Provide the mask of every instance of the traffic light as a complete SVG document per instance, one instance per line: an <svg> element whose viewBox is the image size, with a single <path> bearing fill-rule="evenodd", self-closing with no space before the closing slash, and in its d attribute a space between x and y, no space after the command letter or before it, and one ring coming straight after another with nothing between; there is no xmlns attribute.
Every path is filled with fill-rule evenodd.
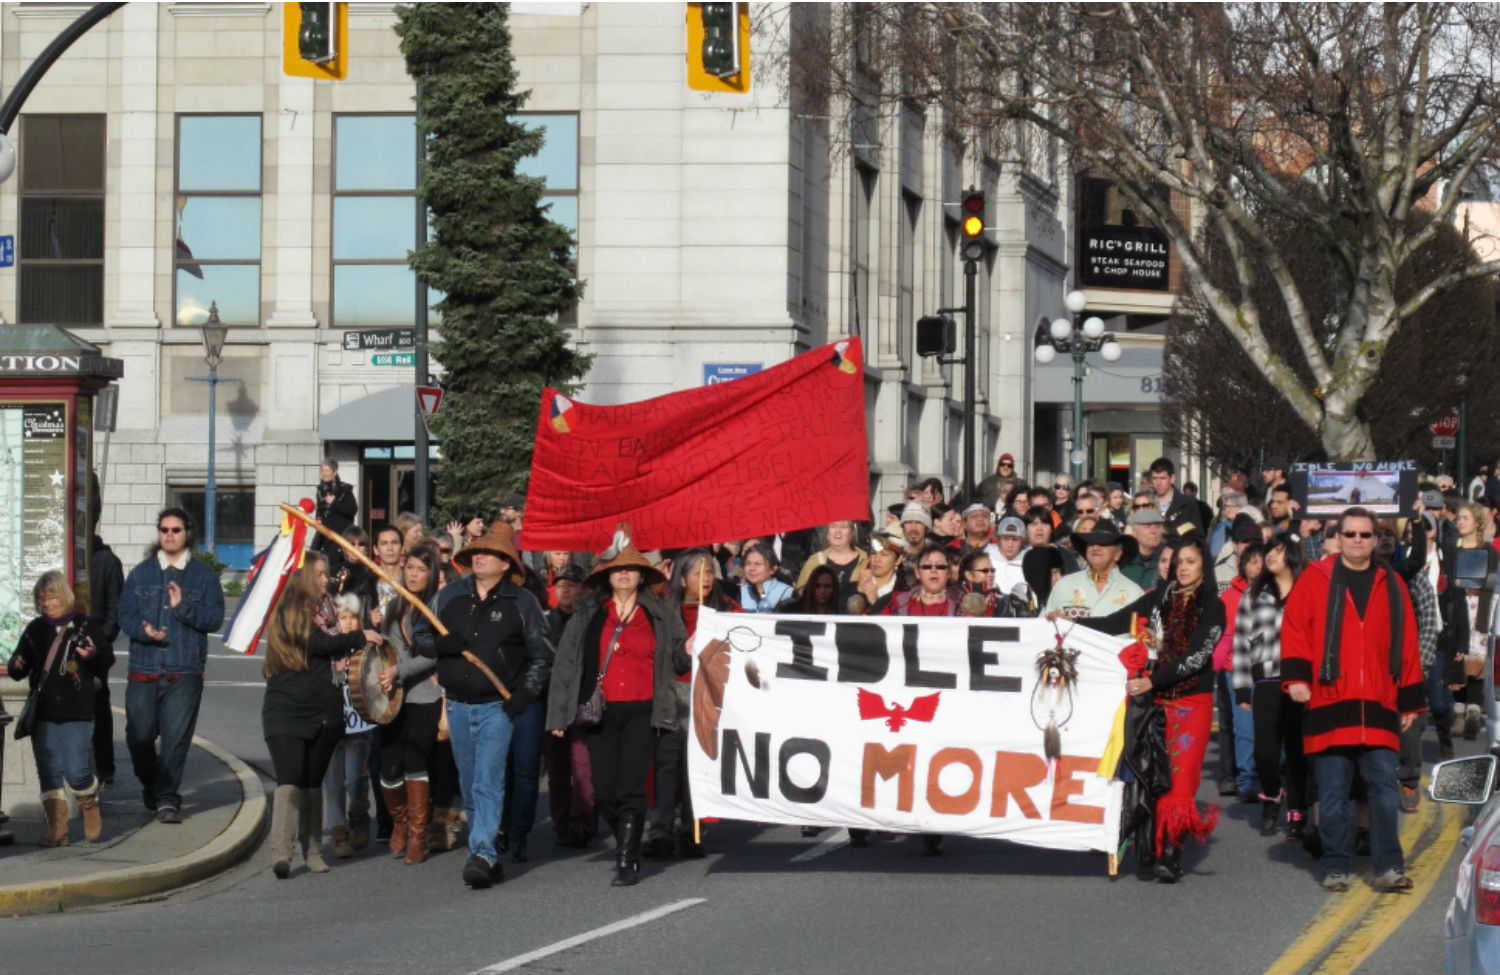
<svg viewBox="0 0 1500 975"><path fill-rule="evenodd" d="M957 350L957 332L955 320L946 316L927 316L918 319L916 334L916 351L920 357L951 355Z"/></svg>
<svg viewBox="0 0 1500 975"><path fill-rule="evenodd" d="M986 230L985 211L985 198L982 191L970 190L963 195L961 203L961 228L963 236L962 255L965 261L977 261L983 257L985 246L984 234Z"/></svg>
<svg viewBox="0 0 1500 975"><path fill-rule="evenodd" d="M347 54L348 20L347 3L339 2L283 2L283 70L286 75L327 80L342 80L347 74Z"/></svg>
<svg viewBox="0 0 1500 975"><path fill-rule="evenodd" d="M702 91L744 93L749 91L750 77L750 28L748 4L737 2L692 2L687 4L687 67L689 88Z"/></svg>

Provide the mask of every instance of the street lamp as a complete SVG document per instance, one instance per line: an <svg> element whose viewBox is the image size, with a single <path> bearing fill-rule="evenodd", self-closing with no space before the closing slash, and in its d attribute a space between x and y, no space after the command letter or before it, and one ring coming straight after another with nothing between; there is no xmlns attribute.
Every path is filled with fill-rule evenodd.
<svg viewBox="0 0 1500 975"><path fill-rule="evenodd" d="M202 326L205 361L209 368L207 380L209 389L208 434L208 456L205 492L205 521L204 552L215 553L216 519L216 490L215 467L216 432L216 388L218 381L217 371L222 359L222 353L227 337L228 328L220 320L215 300L209 310L208 317Z"/></svg>
<svg viewBox="0 0 1500 975"><path fill-rule="evenodd" d="M1087 299L1083 292L1074 290L1065 296L1065 305L1074 318L1060 317L1047 324L1038 325L1034 340L1034 357L1039 364L1046 365L1054 361L1058 353L1071 354L1074 365L1073 388L1073 448L1069 456L1074 484L1082 479L1081 469L1086 455L1083 448L1082 409L1082 388L1085 371L1085 355L1096 350L1106 362L1116 362L1123 353L1113 333L1106 332L1104 320L1094 315L1079 321L1086 309Z"/></svg>

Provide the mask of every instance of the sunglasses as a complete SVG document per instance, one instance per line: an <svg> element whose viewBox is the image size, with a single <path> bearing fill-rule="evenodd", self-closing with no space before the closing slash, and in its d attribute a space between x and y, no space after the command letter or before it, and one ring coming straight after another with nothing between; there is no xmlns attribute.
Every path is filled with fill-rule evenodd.
<svg viewBox="0 0 1500 975"><path fill-rule="evenodd" d="M1078 514L1086 516L1096 514L1098 509L1096 508L1078 508Z"/></svg>
<svg viewBox="0 0 1500 975"><path fill-rule="evenodd" d="M923 564L919 566L919 569L926 571L948 571L948 566L946 562L941 564Z"/></svg>
<svg viewBox="0 0 1500 975"><path fill-rule="evenodd" d="M438 551L444 555L451 555L453 551L451 547L439 547Z"/></svg>
<svg viewBox="0 0 1500 975"><path fill-rule="evenodd" d="M1358 532L1354 531L1344 530L1339 533L1343 538L1352 539L1358 538L1367 540L1373 538L1375 533L1370 531L1364 531Z"/></svg>
<svg viewBox="0 0 1500 975"><path fill-rule="evenodd" d="M1141 510L1145 510L1153 506L1149 504L1134 504L1131 509L1137 511Z"/></svg>
<svg viewBox="0 0 1500 975"><path fill-rule="evenodd" d="M1002 461L996 466L1001 467L1007 467L1005 468L1013 467L1013 463L1006 461Z"/></svg>
<svg viewBox="0 0 1500 975"><path fill-rule="evenodd" d="M174 535L183 533L184 529L181 527L159 527L157 531L161 534Z"/></svg>
<svg viewBox="0 0 1500 975"><path fill-rule="evenodd" d="M975 574L994 575L996 571L994 568L987 568L985 569L972 569L969 571Z"/></svg>

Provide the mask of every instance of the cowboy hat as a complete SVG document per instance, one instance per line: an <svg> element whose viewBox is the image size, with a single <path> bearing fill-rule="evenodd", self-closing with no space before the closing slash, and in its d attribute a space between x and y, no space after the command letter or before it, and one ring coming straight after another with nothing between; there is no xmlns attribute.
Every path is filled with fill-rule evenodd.
<svg viewBox="0 0 1500 975"><path fill-rule="evenodd" d="M1075 552L1082 556L1090 545L1119 546L1122 551L1122 559L1127 561L1136 557L1139 551L1137 541L1131 536L1122 534L1111 521L1105 520L1099 523L1092 532L1071 532L1070 542Z"/></svg>
<svg viewBox="0 0 1500 975"><path fill-rule="evenodd" d="M497 521L489 526L486 533L467 545L453 556L453 561L466 568L471 567L472 559L476 554L488 554L504 558L508 561L510 569L509 575L516 584L523 584L525 577L524 570L514 542L514 527L505 522Z"/></svg>
<svg viewBox="0 0 1500 975"><path fill-rule="evenodd" d="M600 556L599 560L586 579L586 583L591 585L602 579L607 579L608 573L618 569L636 569L642 576L641 587L649 587L665 581L665 575L645 557L634 545L632 528L629 522L619 522L610 545Z"/></svg>

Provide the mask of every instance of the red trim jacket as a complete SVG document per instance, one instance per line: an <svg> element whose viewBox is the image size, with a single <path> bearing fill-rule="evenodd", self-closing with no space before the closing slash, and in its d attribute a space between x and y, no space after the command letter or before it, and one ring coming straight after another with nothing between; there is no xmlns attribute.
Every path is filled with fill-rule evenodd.
<svg viewBox="0 0 1500 975"><path fill-rule="evenodd" d="M1320 680L1334 556L1308 566L1290 593L1283 617L1281 638L1283 691L1300 682L1312 689L1304 720L1304 749L1308 754L1342 746L1399 748L1400 716L1427 710L1415 614L1404 582L1396 578L1404 607L1400 685L1392 677L1390 664L1391 624L1384 569L1378 567L1363 619L1347 593L1339 652L1340 678L1328 685Z"/></svg>

